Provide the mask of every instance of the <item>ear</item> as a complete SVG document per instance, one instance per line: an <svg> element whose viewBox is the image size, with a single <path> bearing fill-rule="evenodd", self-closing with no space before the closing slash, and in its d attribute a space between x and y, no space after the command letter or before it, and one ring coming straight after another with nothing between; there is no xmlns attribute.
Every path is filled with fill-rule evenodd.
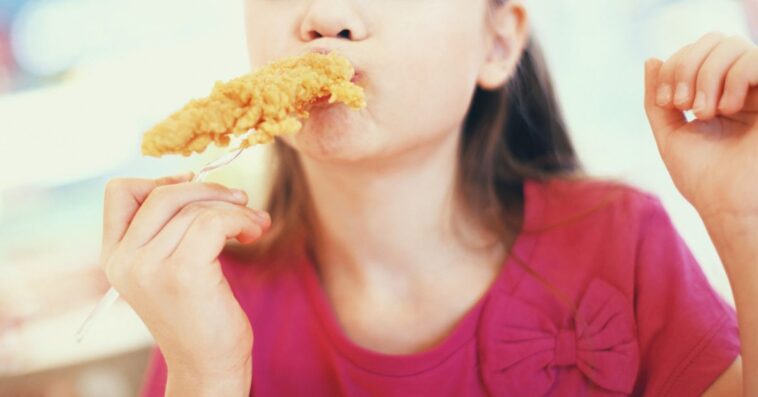
<svg viewBox="0 0 758 397"><path fill-rule="evenodd" d="M510 0L491 7L488 24L488 44L486 54L478 75L477 82L480 87L487 90L494 90L503 86L509 79L515 71L527 42L529 34L527 12L520 0Z"/></svg>

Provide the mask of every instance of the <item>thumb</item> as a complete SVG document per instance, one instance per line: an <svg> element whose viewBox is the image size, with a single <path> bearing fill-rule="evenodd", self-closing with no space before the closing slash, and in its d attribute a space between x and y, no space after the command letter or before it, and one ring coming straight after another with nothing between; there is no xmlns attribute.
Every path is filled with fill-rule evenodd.
<svg viewBox="0 0 758 397"><path fill-rule="evenodd" d="M658 106L656 102L656 96L658 77L663 62L655 58L650 58L645 63L645 97L644 104L649 123L654 134L659 150L663 149L661 146L664 141L664 136L681 127L688 122L681 111L675 108L667 108Z"/></svg>

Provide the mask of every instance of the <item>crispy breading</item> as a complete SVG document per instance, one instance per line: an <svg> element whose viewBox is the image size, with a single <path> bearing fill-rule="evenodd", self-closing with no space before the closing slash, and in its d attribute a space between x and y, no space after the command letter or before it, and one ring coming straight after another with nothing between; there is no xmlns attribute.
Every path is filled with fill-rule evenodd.
<svg viewBox="0 0 758 397"><path fill-rule="evenodd" d="M225 83L217 82L209 96L191 101L180 110L158 124L143 135L142 150L143 155L159 157L165 154L181 154L187 157L194 152L202 153L211 142L222 147L229 146L230 135L239 136L253 129L239 146L246 147L256 144L273 142L275 135L291 134L299 131L302 126L301 121L309 117L308 108L318 99L329 95L329 103L341 102L354 109L365 107L364 90L350 81L355 71L349 60L333 52L328 54L310 53L301 56L285 58L269 64L254 72Z"/></svg>

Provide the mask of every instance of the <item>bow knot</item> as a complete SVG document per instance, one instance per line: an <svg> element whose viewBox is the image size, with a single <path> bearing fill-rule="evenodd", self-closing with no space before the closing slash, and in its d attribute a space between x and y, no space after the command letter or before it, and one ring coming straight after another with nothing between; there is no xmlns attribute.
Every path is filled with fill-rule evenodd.
<svg viewBox="0 0 758 397"><path fill-rule="evenodd" d="M595 385L593 395L611 395L630 394L633 390L639 364L639 355L633 311L623 294L606 282L596 279L590 283L576 310L573 329L559 329L551 319L536 307L518 300L499 290L494 290L482 316L480 331L480 347L483 379L493 395L537 396L546 395L562 377L567 376L572 371L578 371L585 380Z"/></svg>
<svg viewBox="0 0 758 397"><path fill-rule="evenodd" d="M570 366L576 364L576 333L572 330L560 330L556 337L555 356L555 365L560 366Z"/></svg>

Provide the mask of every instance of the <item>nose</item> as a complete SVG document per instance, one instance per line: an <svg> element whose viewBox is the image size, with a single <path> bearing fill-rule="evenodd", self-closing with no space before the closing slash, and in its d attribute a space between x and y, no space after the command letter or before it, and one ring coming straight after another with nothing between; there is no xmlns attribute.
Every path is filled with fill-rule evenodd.
<svg viewBox="0 0 758 397"><path fill-rule="evenodd" d="M345 39L355 41L364 39L367 33L367 27L357 8L352 0L312 0L303 18L300 28L300 35L302 40L309 41L321 38L330 38Z"/></svg>

